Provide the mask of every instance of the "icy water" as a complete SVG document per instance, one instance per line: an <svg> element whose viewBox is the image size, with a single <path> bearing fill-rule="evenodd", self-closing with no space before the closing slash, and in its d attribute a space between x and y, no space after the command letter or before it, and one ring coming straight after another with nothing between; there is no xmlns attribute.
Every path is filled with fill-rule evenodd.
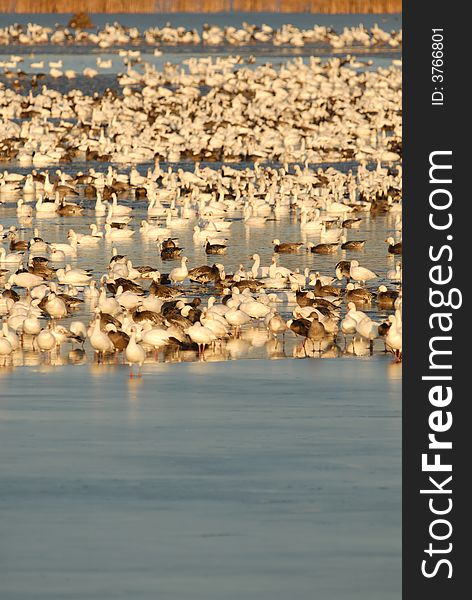
<svg viewBox="0 0 472 600"><path fill-rule="evenodd" d="M352 361L242 361L226 363L224 371L217 364L145 365L143 380L128 380L126 371L115 367L82 366L74 368L0 371L1 508L0 552L2 600L105 600L109 599L250 600L397 600L400 596L400 505L401 367L381 358Z"/></svg>
<svg viewBox="0 0 472 600"><path fill-rule="evenodd" d="M291 360L299 341L288 335L284 346L246 335L224 354L207 352L206 361L194 362L196 355L179 356L180 363L145 362L142 379L128 379L128 368L118 364L92 365L90 347L85 354L67 347L50 365L36 353L20 352L17 363L30 368L0 367L0 596L2 600L325 600L399 600L401 593L401 370L377 340L373 357ZM206 23L237 26L244 21L278 26L287 21L299 26L332 25L338 30L361 23L397 30L401 25L400 15L171 15L127 15L125 23L142 28L166 23L199 27ZM269 221L264 228L247 228L236 218L230 231L228 256L216 257L230 273L242 263L250 267L249 255L258 250L263 266L271 262L273 238L319 242L315 234L302 239L295 223L284 217L283 221ZM385 234L394 230L394 215L361 215L363 223L351 238L367 239L366 249L355 256L383 279L395 261L386 253ZM311 48L280 49L269 45L264 48L164 48L161 58L143 50L143 58L159 66L166 61L179 62L194 54L256 54L257 62L281 62L292 56L314 54ZM0 55L25 54L21 69L30 74L32 61L64 59L64 69L95 67L97 48L0 47ZM56 217L32 221L49 241L64 241L70 226L83 234L94 215L91 202L83 218ZM166 273L177 263L162 264L155 243L144 240L136 230L133 243L113 243L136 264L155 264ZM282 266L331 273L337 260L355 257L340 251L336 256L317 256L304 252L280 257ZM113 59L113 67L96 78L44 83L62 90L86 86L89 92L111 85L124 66L116 50L100 56ZM102 241L98 249L82 248L71 263L103 273L113 246ZM214 262L192 238L191 228L174 231L192 266ZM13 22L66 23L69 15L0 15L0 27ZM12 198L0 206L0 222L6 227L18 223ZM399 51L363 54L373 60L372 68L389 65ZM146 204L122 197L119 203L134 204L132 228L137 229ZM89 162L64 167L73 172L93 167L103 172L108 165ZM93 15L97 26L126 18L121 15ZM10 163L0 167L25 173L30 171ZM286 318L294 306L284 303L279 309ZM323 57L343 54L318 48ZM352 163L336 164L338 169L356 168ZM371 313L379 322L387 313ZM226 360L242 356L259 360Z"/></svg>

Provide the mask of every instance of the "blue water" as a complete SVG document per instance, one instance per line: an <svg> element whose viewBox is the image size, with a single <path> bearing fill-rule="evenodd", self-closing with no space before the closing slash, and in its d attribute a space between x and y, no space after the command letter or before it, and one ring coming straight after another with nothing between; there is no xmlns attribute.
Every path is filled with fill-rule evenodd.
<svg viewBox="0 0 472 600"><path fill-rule="evenodd" d="M143 380L128 380L125 366L93 366L0 371L0 433L2 458L0 468L0 573L2 600L244 600L396 600L400 599L401 491L401 368L389 359L361 361L236 361L220 364L145 365Z"/></svg>

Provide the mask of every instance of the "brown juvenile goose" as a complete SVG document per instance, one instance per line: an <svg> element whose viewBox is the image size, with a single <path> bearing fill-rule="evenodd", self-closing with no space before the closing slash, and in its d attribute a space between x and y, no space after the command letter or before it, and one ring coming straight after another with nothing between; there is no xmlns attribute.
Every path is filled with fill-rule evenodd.
<svg viewBox="0 0 472 600"><path fill-rule="evenodd" d="M346 293L345 297L347 301L351 301L358 304L362 303L369 304L376 295L365 288L356 288L353 283L349 283L346 287Z"/></svg>
<svg viewBox="0 0 472 600"><path fill-rule="evenodd" d="M115 294L120 286L122 288L123 292L130 291L136 294L140 295L144 295L144 290L141 286L137 284L132 281L125 278L119 277L113 281L107 282L107 288L111 293Z"/></svg>
<svg viewBox="0 0 472 600"><path fill-rule="evenodd" d="M174 248L177 246L175 242L172 238L167 238L169 239L164 240L161 245L162 249Z"/></svg>
<svg viewBox="0 0 472 600"><path fill-rule="evenodd" d="M172 299L178 297L183 293L179 289L169 286L161 284L157 281L153 281L149 289L150 294L158 298L165 299Z"/></svg>
<svg viewBox="0 0 472 600"><path fill-rule="evenodd" d="M287 242L281 243L279 239L272 240L272 244L274 244L274 252L279 253L293 253L298 252L299 248L304 244L302 242L298 243L299 242Z"/></svg>
<svg viewBox="0 0 472 600"><path fill-rule="evenodd" d="M226 245L222 244L211 244L209 240L207 238L206 242L205 249L206 254L216 254L220 255L226 253L227 247Z"/></svg>
<svg viewBox="0 0 472 600"><path fill-rule="evenodd" d="M163 316L156 312L148 310L141 310L137 309L132 314L133 320L137 323L147 322L152 323L155 325L164 325L165 320Z"/></svg>
<svg viewBox="0 0 472 600"><path fill-rule="evenodd" d="M341 249L346 250L355 250L355 251L363 249L365 245L366 241L364 240L350 240L348 241L345 236L340 237L341 245Z"/></svg>
<svg viewBox="0 0 472 600"><path fill-rule="evenodd" d="M169 247L162 247L160 255L162 260L173 260L179 258L181 255L183 248L178 247L174 245L175 246Z"/></svg>
<svg viewBox="0 0 472 600"><path fill-rule="evenodd" d="M377 300L380 307L381 306L384 308L393 308L394 305L399 295L399 292L394 290L388 290L386 286L382 285L378 288Z"/></svg>
<svg viewBox="0 0 472 600"><path fill-rule="evenodd" d="M287 321L287 325L295 334L306 338L310 327L312 323L307 319L303 318L300 318Z"/></svg>
<svg viewBox="0 0 472 600"><path fill-rule="evenodd" d="M349 218L351 219L347 219L342 222L342 227L345 228L357 228L360 226L361 220L360 218Z"/></svg>
<svg viewBox="0 0 472 600"><path fill-rule="evenodd" d="M341 281L344 277L345 278L349 281L350 281L350 273L351 261L342 260L337 263L335 267L335 271L337 279Z"/></svg>
<svg viewBox="0 0 472 600"><path fill-rule="evenodd" d="M190 281L198 282L203 284L211 282L217 282L221 280L221 276L220 271L216 264L211 265L213 266L204 265L190 269L188 273L188 277Z"/></svg>
<svg viewBox="0 0 472 600"><path fill-rule="evenodd" d="M117 329L116 325L111 323L106 326L107 335L113 344L116 353L123 352L127 347L130 339L128 334L121 330L122 329Z"/></svg>
<svg viewBox="0 0 472 600"><path fill-rule="evenodd" d="M84 209L80 206L75 204L62 202L57 210L57 214L64 216L78 216L82 214Z"/></svg>
<svg viewBox="0 0 472 600"><path fill-rule="evenodd" d="M10 245L9 247L11 251L23 251L28 250L30 246L30 242L25 240L20 240L16 239L16 233L11 233L13 234L9 234L10 240Z"/></svg>
<svg viewBox="0 0 472 600"><path fill-rule="evenodd" d="M313 319L308 330L306 338L310 339L313 343L318 342L318 351L321 355L321 343L327 334L326 330L323 324L319 322L319 317L317 313L313 313Z"/></svg>
<svg viewBox="0 0 472 600"><path fill-rule="evenodd" d="M320 280L316 280L315 284L313 288L313 292L315 295L320 297L331 296L339 297L341 294L341 289L330 285L322 285Z"/></svg>
<svg viewBox="0 0 472 600"><path fill-rule="evenodd" d="M320 254L330 254L334 253L338 250L339 244L337 243L327 243L313 244L311 242L307 244L307 248L313 253Z"/></svg>

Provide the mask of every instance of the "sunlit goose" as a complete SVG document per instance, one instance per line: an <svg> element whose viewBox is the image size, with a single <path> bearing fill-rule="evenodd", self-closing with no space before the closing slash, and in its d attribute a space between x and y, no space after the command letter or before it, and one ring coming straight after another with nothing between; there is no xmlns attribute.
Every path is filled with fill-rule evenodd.
<svg viewBox="0 0 472 600"><path fill-rule="evenodd" d="M109 223L105 223L105 238L109 241L114 241L127 240L131 238L134 234L134 230L128 229L129 228L121 229L113 228Z"/></svg>
<svg viewBox="0 0 472 600"><path fill-rule="evenodd" d="M182 282L187 278L188 274L188 270L186 264L188 261L188 257L182 257L180 267L174 267L169 274L169 279L174 283Z"/></svg>
<svg viewBox="0 0 472 600"><path fill-rule="evenodd" d="M270 332L275 336L281 333L284 334L287 329L287 325L283 318L282 318L280 314L273 310L269 314L270 317L268 321L267 326Z"/></svg>
<svg viewBox="0 0 472 600"><path fill-rule="evenodd" d="M71 269L66 271L65 269L58 269L56 273L59 283L65 284L82 285L86 285L89 283L92 276L89 274L77 269Z"/></svg>
<svg viewBox="0 0 472 600"><path fill-rule="evenodd" d="M319 271L309 275L309 280L308 285L311 286L315 286L317 281L320 281L323 286L328 285L330 285L334 283L336 279L333 277L324 275L320 275Z"/></svg>
<svg viewBox="0 0 472 600"><path fill-rule="evenodd" d="M219 340L227 336L229 328L227 322L224 317L204 310L200 320L203 326L209 328L215 335Z"/></svg>
<svg viewBox="0 0 472 600"><path fill-rule="evenodd" d="M293 253L298 251L303 244L302 242L282 242L278 239L273 239L271 244L274 244L274 252L279 253Z"/></svg>
<svg viewBox="0 0 472 600"><path fill-rule="evenodd" d="M251 258L254 262L251 268L251 276L255 279L259 278L259 273L261 277L265 277L269 276L269 267L261 267L260 264L261 260L259 254L256 253L251 256Z"/></svg>
<svg viewBox="0 0 472 600"><path fill-rule="evenodd" d="M59 200L57 196L54 202L44 200L42 195L40 193L38 200L35 205L35 209L37 214L44 214L49 215L57 212L57 210L59 207Z"/></svg>
<svg viewBox="0 0 472 600"><path fill-rule="evenodd" d="M85 342L87 335L87 329L84 323L80 321L72 321L69 328L71 335L74 336L74 340L82 344Z"/></svg>
<svg viewBox="0 0 472 600"><path fill-rule="evenodd" d="M232 326L238 328L250 322L251 319L250 315L236 307L231 307L225 314L224 316L227 322Z"/></svg>
<svg viewBox="0 0 472 600"><path fill-rule="evenodd" d="M186 330L186 332L189 336L192 341L198 345L199 353L204 356L204 352L205 346L210 344L216 340L217 338L215 334L212 330L207 327L202 326L201 323L197 322Z"/></svg>
<svg viewBox="0 0 472 600"><path fill-rule="evenodd" d="M216 303L216 299L213 295L208 299L207 308L207 312L208 316L216 314L220 316L224 317L225 315L230 309L227 305L221 304Z"/></svg>
<svg viewBox="0 0 472 600"><path fill-rule="evenodd" d="M7 358L13 353L13 348L9 341L5 338L0 336L0 356L3 360L3 363L5 366Z"/></svg>
<svg viewBox="0 0 472 600"><path fill-rule="evenodd" d="M132 310L139 306L141 302L141 297L133 292L129 290L123 292L123 287L119 286L115 297L119 304L124 308L128 310Z"/></svg>
<svg viewBox="0 0 472 600"><path fill-rule="evenodd" d="M149 217L159 217L163 216L167 214L167 208L160 203L157 197L153 197L150 201L148 206L147 211Z"/></svg>
<svg viewBox="0 0 472 600"><path fill-rule="evenodd" d="M109 208L113 217L127 215L132 212L132 207L121 205L119 205L116 193L112 193L112 202Z"/></svg>
<svg viewBox="0 0 472 600"><path fill-rule="evenodd" d="M345 296L346 300L351 301L355 303L370 303L374 297L374 294L369 290L365 288L360 287L358 283L355 285L351 282L346 285L346 292Z"/></svg>
<svg viewBox="0 0 472 600"><path fill-rule="evenodd" d="M41 284L43 282L43 278L34 274L25 272L22 272L11 275L8 281L10 284L25 288L29 291L34 287Z"/></svg>
<svg viewBox="0 0 472 600"><path fill-rule="evenodd" d="M302 211L301 215L300 226L301 231L317 231L321 229L324 224L320 218L320 210L316 209L312 218L309 217L306 211Z"/></svg>
<svg viewBox="0 0 472 600"><path fill-rule="evenodd" d="M113 297L107 298L106 293L106 289L102 288L99 293L98 303L98 307L100 311L114 316L121 311L121 307L118 301Z"/></svg>
<svg viewBox="0 0 472 600"><path fill-rule="evenodd" d="M244 223L249 226L261 226L265 224L267 219L265 216L256 215L254 211L253 207L247 204L244 210Z"/></svg>
<svg viewBox="0 0 472 600"><path fill-rule="evenodd" d="M270 308L266 305L251 298L239 305L239 309L247 314L251 317L257 319L263 318L270 312Z"/></svg>
<svg viewBox="0 0 472 600"><path fill-rule="evenodd" d="M41 330L39 334L35 338L34 342L38 349L42 352L49 352L56 347L56 339L48 327L45 329Z"/></svg>
<svg viewBox="0 0 472 600"><path fill-rule="evenodd" d="M129 342L126 348L125 353L125 357L130 367L130 379L133 375L132 369L133 365L138 365L138 372L137 376L140 377L141 375L141 368L144 362L146 357L146 353L142 346L136 342L136 330L133 328L130 335Z"/></svg>
<svg viewBox="0 0 472 600"><path fill-rule="evenodd" d="M20 198L17 202L17 207L16 212L19 218L20 217L31 217L33 214L33 208L30 206L25 204L24 200Z"/></svg>
<svg viewBox="0 0 472 600"><path fill-rule="evenodd" d="M55 262L62 262L66 260L66 255L63 251L58 249L52 248L49 253L49 257L50 261Z"/></svg>
<svg viewBox="0 0 472 600"><path fill-rule="evenodd" d="M14 351L20 347L20 341L17 335L14 330L10 329L8 323L4 320L2 324L2 329L0 330L0 334L3 338L8 340Z"/></svg>
<svg viewBox="0 0 472 600"><path fill-rule="evenodd" d="M101 331L100 326L100 318L97 318L94 323L92 331L89 337L89 340L92 347L97 353L99 360L102 355L114 351L114 346L108 335Z"/></svg>
<svg viewBox="0 0 472 600"><path fill-rule="evenodd" d="M364 338L368 340L372 343L374 339L378 337L378 329L379 323L375 322L367 316L361 320L357 323L356 330L359 335ZM372 348L372 344L370 347Z"/></svg>
<svg viewBox="0 0 472 600"><path fill-rule="evenodd" d="M39 318L30 310L27 315L22 324L22 330L23 334L33 336L37 335L41 330L41 324Z"/></svg>
<svg viewBox="0 0 472 600"><path fill-rule="evenodd" d="M156 327L143 331L141 339L142 343L147 346L156 351L166 346L169 341L170 335L166 329Z"/></svg>
<svg viewBox="0 0 472 600"><path fill-rule="evenodd" d="M24 263L23 262L24 257L23 254L17 253L11 253L7 254L5 248L0 247L0 264L7 265L13 265L17 266Z"/></svg>
<svg viewBox="0 0 472 600"><path fill-rule="evenodd" d="M385 339L386 345L394 354L397 360L401 362L402 356L402 328L401 317L399 311L396 311L395 315L390 315L388 319L391 324L390 328Z"/></svg>
<svg viewBox="0 0 472 600"><path fill-rule="evenodd" d="M102 201L102 197L101 193L97 190L97 196L95 206L95 212L97 216L102 216L106 214L108 209L108 205Z"/></svg>
<svg viewBox="0 0 472 600"><path fill-rule="evenodd" d="M402 267L401 263L396 263L395 268L388 271L387 270L386 278L390 280L396 282L401 282L402 280Z"/></svg>
<svg viewBox="0 0 472 600"><path fill-rule="evenodd" d="M172 235L172 230L168 227L164 227L160 225L153 225L149 224L146 220L141 220L140 232L141 234L151 239L156 241Z"/></svg>
<svg viewBox="0 0 472 600"><path fill-rule="evenodd" d="M341 245L341 249L346 250L355 250L355 251L363 249L365 244L365 240L347 240L346 236L342 235L340 238Z"/></svg>
<svg viewBox="0 0 472 600"><path fill-rule="evenodd" d="M350 270L350 277L356 281L363 283L372 279L378 278L378 275L372 271L364 267L359 266L359 262L356 260L351 261Z"/></svg>
<svg viewBox="0 0 472 600"><path fill-rule="evenodd" d="M64 243L56 243L54 242L50 244L51 251L52 250L57 250L69 256L72 255L72 256L76 255L77 251L77 243L72 240L70 244Z"/></svg>
<svg viewBox="0 0 472 600"><path fill-rule="evenodd" d="M100 292L99 291L96 286L97 284L96 280L91 280L88 285L84 290L83 294L85 299L90 302L93 303L98 301Z"/></svg>

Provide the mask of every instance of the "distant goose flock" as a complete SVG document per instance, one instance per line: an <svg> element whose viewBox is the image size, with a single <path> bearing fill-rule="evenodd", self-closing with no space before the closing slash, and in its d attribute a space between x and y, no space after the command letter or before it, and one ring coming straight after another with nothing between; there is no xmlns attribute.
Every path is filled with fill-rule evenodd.
<svg viewBox="0 0 472 600"><path fill-rule="evenodd" d="M162 71L140 59L140 50L125 50L126 70L117 77L116 86L100 95L77 89L61 93L61 81L69 78L62 61L33 61L30 68L47 73L47 84L32 86L35 75L10 78L0 85L0 366L19 366L44 361L57 364L122 361L130 366L130 375L139 375L144 364L155 361L236 359L264 349L268 356L323 357L392 355L394 361L402 360L402 266L401 71L397 65L366 71L350 58L290 60L279 65L253 65L239 57L190 58L181 65L164 64ZM114 24L96 32L29 26L0 29L0 44L94 44L104 48L144 41L148 44L310 44L389 46L401 45L401 33L351 28L338 35L323 26L308 30L245 26L241 29L209 27L200 32L168 27L140 32ZM95 72L81 75L93 78L110 64L98 58ZM13 57L3 71L15 69L22 57Z"/></svg>
<svg viewBox="0 0 472 600"><path fill-rule="evenodd" d="M377 25L367 28L362 25L351 27L346 27L339 33L330 27L316 25L310 29L301 29L289 23L275 29L265 24L260 26L245 23L239 28L233 26L223 27L215 25L204 25L201 31L181 27L172 27L169 23L162 27L154 27L141 31L134 27L127 27L117 23L105 25L102 29L75 29L61 26L49 27L29 22L27 25L15 24L0 28L0 45L88 45L97 46L102 49L131 45L165 46L190 45L218 46L224 44L235 46L244 46L256 44L271 44L275 46L285 46L302 47L306 45L327 45L334 49L341 49L355 47L365 48L386 47L392 49L402 48L402 31L385 31ZM129 50L127 56L133 56L133 50Z"/></svg>

